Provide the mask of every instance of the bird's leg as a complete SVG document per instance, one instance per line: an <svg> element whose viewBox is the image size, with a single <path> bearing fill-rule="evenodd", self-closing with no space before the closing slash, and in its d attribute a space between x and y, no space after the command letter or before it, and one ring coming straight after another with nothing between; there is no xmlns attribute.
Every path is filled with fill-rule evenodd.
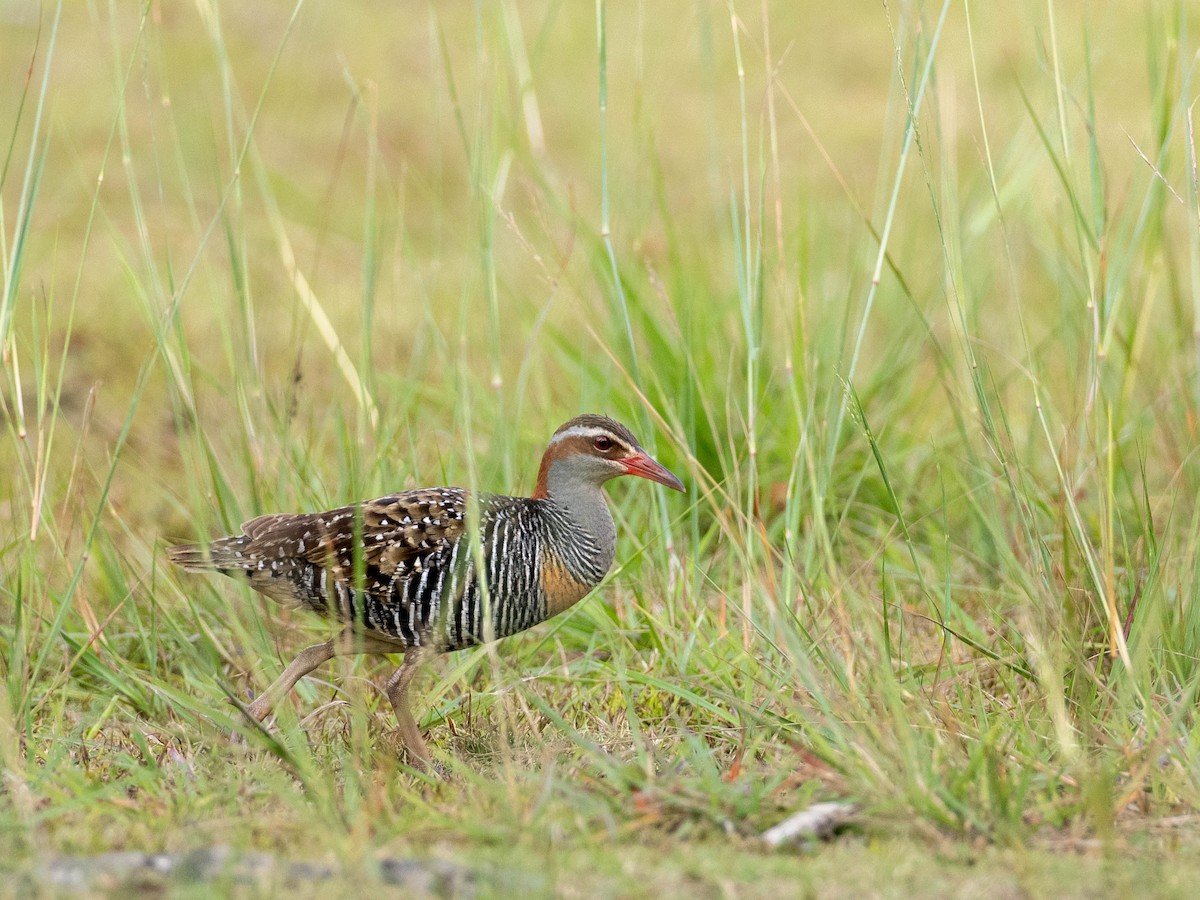
<svg viewBox="0 0 1200 900"><path fill-rule="evenodd" d="M404 662L390 678L386 685L385 691L398 719L400 732L411 760L419 768L429 768L432 761L425 743L410 708L407 697L408 687L424 655L418 649L414 648L406 652Z"/></svg>
<svg viewBox="0 0 1200 900"><path fill-rule="evenodd" d="M311 646L301 651L274 682L246 708L247 714L257 721L264 720L278 701L292 690L299 680L335 656L359 653L391 653L396 649L395 644L356 634L348 628L337 636L325 642ZM404 662L388 680L385 691L398 719L401 736L411 759L418 768L428 768L432 761L424 740L410 709L407 698L408 687L424 655L419 648L411 648L405 652Z"/></svg>
<svg viewBox="0 0 1200 900"><path fill-rule="evenodd" d="M254 719L261 722L269 715L276 702L289 693L299 680L336 655L338 650L333 639L311 646L301 651L274 682L247 707L246 711Z"/></svg>

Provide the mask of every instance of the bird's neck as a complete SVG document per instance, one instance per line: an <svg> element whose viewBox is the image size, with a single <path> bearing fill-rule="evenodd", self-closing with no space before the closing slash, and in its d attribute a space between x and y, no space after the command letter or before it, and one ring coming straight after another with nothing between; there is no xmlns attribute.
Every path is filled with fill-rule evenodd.
<svg viewBox="0 0 1200 900"><path fill-rule="evenodd" d="M571 548L586 569L575 574L588 576L588 581L597 582L609 569L615 557L616 535L615 525L602 488L596 483L574 477L562 467L550 465L539 477L539 489L533 496L544 502L549 512L566 526L555 536L559 540L577 545Z"/></svg>

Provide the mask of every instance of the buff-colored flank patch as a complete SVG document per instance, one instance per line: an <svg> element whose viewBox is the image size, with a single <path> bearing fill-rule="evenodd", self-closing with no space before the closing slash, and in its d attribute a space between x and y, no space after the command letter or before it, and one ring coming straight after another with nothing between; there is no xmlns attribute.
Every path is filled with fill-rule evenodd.
<svg viewBox="0 0 1200 900"><path fill-rule="evenodd" d="M540 579L543 592L547 599L548 615L553 616L569 608L579 601L591 590L591 586L577 580L568 571L565 566L551 554L547 554L547 558L541 566Z"/></svg>

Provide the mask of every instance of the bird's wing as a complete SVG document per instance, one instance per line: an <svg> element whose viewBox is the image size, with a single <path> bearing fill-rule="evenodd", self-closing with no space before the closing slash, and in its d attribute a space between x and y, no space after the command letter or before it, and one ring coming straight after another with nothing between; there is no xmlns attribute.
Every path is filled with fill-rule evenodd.
<svg viewBox="0 0 1200 900"><path fill-rule="evenodd" d="M320 513L262 516L243 524L243 532L250 540L245 554L256 559L303 559L329 572L337 581L354 581L355 565L362 565L365 584L402 577L420 560L461 538L466 526L467 492L457 488L428 488L404 492Z"/></svg>

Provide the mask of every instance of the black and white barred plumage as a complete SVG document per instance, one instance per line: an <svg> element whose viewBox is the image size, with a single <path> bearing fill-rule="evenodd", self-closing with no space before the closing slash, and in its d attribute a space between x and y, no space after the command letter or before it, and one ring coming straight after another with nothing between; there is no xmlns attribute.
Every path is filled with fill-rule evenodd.
<svg viewBox="0 0 1200 900"><path fill-rule="evenodd" d="M323 513L264 516L244 524L242 536L219 539L208 546L184 545L171 548L171 559L191 571L213 570L247 578L251 587L279 602L295 604L396 641L396 651L427 644L442 653L527 630L574 602L602 580L612 562L616 546L600 544L550 498L539 499L481 495L478 502L479 546L475 548L466 529L469 514L467 491L455 487L410 491ZM476 573L477 558L484 562L486 593ZM561 570L560 577L541 577L551 570Z"/></svg>

